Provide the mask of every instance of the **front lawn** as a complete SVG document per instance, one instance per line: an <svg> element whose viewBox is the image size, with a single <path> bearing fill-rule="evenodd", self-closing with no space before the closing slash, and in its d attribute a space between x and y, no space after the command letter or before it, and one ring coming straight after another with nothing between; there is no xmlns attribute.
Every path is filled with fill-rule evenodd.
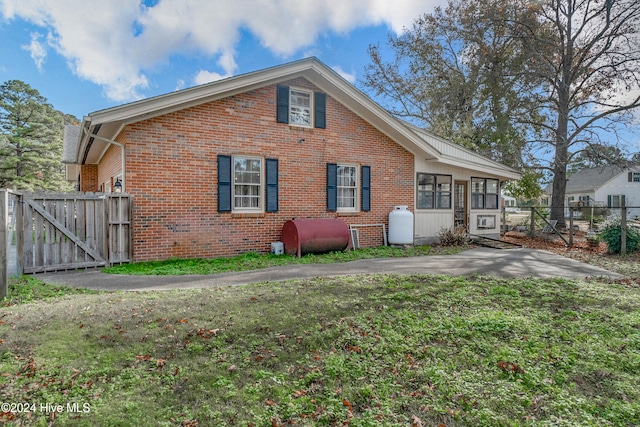
<svg viewBox="0 0 640 427"><path fill-rule="evenodd" d="M72 426L225 426L345 425L354 426L640 426L640 287L596 281L479 278L475 277L363 275L199 290L72 295L0 308L0 397L21 411L0 414L6 425Z"/></svg>

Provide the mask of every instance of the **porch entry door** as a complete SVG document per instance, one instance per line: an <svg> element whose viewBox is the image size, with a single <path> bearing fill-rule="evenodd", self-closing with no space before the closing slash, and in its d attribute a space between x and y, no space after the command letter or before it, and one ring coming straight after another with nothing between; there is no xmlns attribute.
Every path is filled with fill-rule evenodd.
<svg viewBox="0 0 640 427"><path fill-rule="evenodd" d="M467 225L467 213L468 209L467 202L467 189L468 185L466 181L455 181L454 186L454 225L456 229L462 227L466 230L468 230Z"/></svg>

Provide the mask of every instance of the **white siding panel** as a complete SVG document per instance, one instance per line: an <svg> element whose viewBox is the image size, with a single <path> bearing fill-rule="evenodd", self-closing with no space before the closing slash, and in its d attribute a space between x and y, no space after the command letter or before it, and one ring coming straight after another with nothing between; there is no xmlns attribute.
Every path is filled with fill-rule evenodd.
<svg viewBox="0 0 640 427"><path fill-rule="evenodd" d="M625 204L629 207L640 207L640 183L628 182L628 172L625 171L606 183L595 191L595 199L607 206L608 195L625 195ZM635 217L636 215L640 215L640 209L629 209L627 213L627 217Z"/></svg>
<svg viewBox="0 0 640 427"><path fill-rule="evenodd" d="M440 236L439 235L442 228L451 228L453 225L453 211L442 211L434 210L436 211L416 210L415 219L415 235L419 238L427 238Z"/></svg>

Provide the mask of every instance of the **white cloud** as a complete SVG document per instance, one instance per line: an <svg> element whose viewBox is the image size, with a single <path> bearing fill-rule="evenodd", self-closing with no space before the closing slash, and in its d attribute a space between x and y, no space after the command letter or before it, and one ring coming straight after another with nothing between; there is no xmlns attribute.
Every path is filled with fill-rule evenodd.
<svg viewBox="0 0 640 427"><path fill-rule="evenodd" d="M193 82L197 85L205 84L208 83L230 77L229 75L222 75L218 73L205 70L199 70L193 78Z"/></svg>
<svg viewBox="0 0 640 427"><path fill-rule="evenodd" d="M419 14L431 11L436 4L443 4L445 0L335 0L311 1L287 0L238 0L221 2L206 0L162 0L149 7L136 0L0 0L0 14L7 19L23 19L41 27L51 34L49 45L66 59L72 71L80 77L102 86L106 96L115 101L127 101L140 98L150 83L146 74L153 68L162 65L174 55L210 57L218 57L217 65L223 73L200 71L196 79L229 77L237 68L235 57L242 30L250 31L262 46L284 59L311 48L318 35L332 33L345 34L360 26L385 24L397 32L410 25ZM39 68L46 55L46 49L38 51L43 45L31 42L29 50Z"/></svg>
<svg viewBox="0 0 640 427"><path fill-rule="evenodd" d="M334 66L331 68L335 71L346 80L351 83L353 84L357 81L356 80L357 77L355 73L350 73L346 72L339 66Z"/></svg>
<svg viewBox="0 0 640 427"><path fill-rule="evenodd" d="M43 71L42 66L47 56L47 51L45 47L39 40L42 36L36 32L31 34L31 43L27 45L22 45L21 47L22 49L30 52L30 55L39 71Z"/></svg>

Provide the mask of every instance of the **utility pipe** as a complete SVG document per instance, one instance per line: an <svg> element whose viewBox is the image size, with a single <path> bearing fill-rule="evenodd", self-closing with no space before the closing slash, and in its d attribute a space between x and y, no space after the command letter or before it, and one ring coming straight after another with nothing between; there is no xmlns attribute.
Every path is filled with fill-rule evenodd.
<svg viewBox="0 0 640 427"><path fill-rule="evenodd" d="M121 179L122 187L122 192L125 192L126 179L125 178L125 149L124 145L118 142L90 133L87 130L87 137L92 137L99 140L118 146L121 150L121 165L122 181Z"/></svg>

